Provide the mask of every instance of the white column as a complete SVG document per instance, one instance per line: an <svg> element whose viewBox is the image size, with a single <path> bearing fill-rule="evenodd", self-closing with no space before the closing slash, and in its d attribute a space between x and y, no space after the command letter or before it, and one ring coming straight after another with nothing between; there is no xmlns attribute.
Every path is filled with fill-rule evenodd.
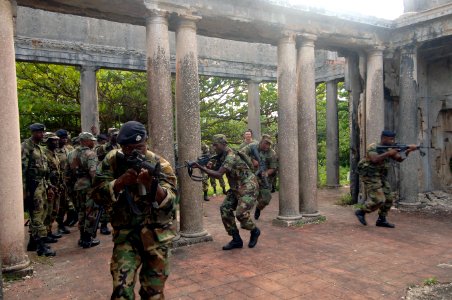
<svg viewBox="0 0 452 300"><path fill-rule="evenodd" d="M326 82L327 111L326 130L327 130L326 149L326 161L327 183L326 183L328 187L335 188L339 186L339 135L338 112L337 83L337 82L333 80Z"/></svg>
<svg viewBox="0 0 452 300"><path fill-rule="evenodd" d="M259 80L249 80L248 83L248 127L253 131L253 135L256 140L260 140L261 136L260 108L260 103Z"/></svg>
<svg viewBox="0 0 452 300"><path fill-rule="evenodd" d="M81 78L80 85L80 94L81 116L81 128L83 132L92 132L94 128L98 131L96 132L99 133L99 117L98 104L97 85L96 74L97 68L94 66L82 65L80 71Z"/></svg>

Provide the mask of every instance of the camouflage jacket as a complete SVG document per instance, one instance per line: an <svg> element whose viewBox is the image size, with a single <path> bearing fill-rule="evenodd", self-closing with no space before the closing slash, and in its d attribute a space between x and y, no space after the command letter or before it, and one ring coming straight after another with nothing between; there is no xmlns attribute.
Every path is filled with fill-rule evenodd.
<svg viewBox="0 0 452 300"><path fill-rule="evenodd" d="M366 152L366 157L360 160L358 164L358 174L363 177L370 178L383 178L387 177L390 160L391 159L387 158L382 162L377 164L370 162L372 161L368 158L372 155L378 155L377 150L377 143L373 143L368 146Z"/></svg>
<svg viewBox="0 0 452 300"><path fill-rule="evenodd" d="M56 187L59 187L62 183L63 185L63 174L61 171L60 165L60 161L56 153L56 152L51 150L46 147L44 150L48 163L49 169L49 180L52 185Z"/></svg>
<svg viewBox="0 0 452 300"><path fill-rule="evenodd" d="M241 150L245 147L249 145L255 145L259 144L259 142L255 140L253 140L249 143L243 142L244 143L240 144L238 149Z"/></svg>
<svg viewBox="0 0 452 300"><path fill-rule="evenodd" d="M264 151L260 150L259 145L260 144L248 144L248 145L244 147L241 151L250 157L254 159L253 151L252 147L256 147L259 154L260 161L264 162L265 164L266 170L271 169L277 169L278 165L277 157L276 152L272 149L267 150L269 151ZM258 170L257 166L254 170L254 172Z"/></svg>
<svg viewBox="0 0 452 300"><path fill-rule="evenodd" d="M121 150L114 150L109 152L105 158L98 167L91 196L96 203L104 206L109 213L112 226L117 231L121 233L115 233L114 240L115 243L120 243L131 230L138 228L146 228L154 232L159 242L166 242L171 240L176 235L172 223L175 217L175 204L177 191L176 188L177 184L176 177L169 162L148 150L145 156L147 161L153 163L160 162L162 175L159 179L159 184L167 193L166 198L162 201L157 209L153 208L151 202L152 200L149 194L142 196L138 195L138 184L132 185L117 193L112 190L116 179L126 172L129 167L126 160L122 154ZM133 202L133 207L128 203ZM135 209L139 210L138 214Z"/></svg>
<svg viewBox="0 0 452 300"><path fill-rule="evenodd" d="M38 144L34 143L30 137L22 143L22 174L24 191L26 191L27 185L26 187L27 178L33 180L38 180L45 179L49 174L49 169L47 159L44 153L43 147Z"/></svg>
<svg viewBox="0 0 452 300"><path fill-rule="evenodd" d="M56 149L56 155L57 155L60 162L60 169L63 174L64 182L65 183L67 184L69 180L67 176L67 171L69 167L68 160L69 153L75 149L70 145L65 145L64 147Z"/></svg>
<svg viewBox="0 0 452 300"><path fill-rule="evenodd" d="M79 146L68 154L68 163L70 167L72 173L76 178L74 186L74 190L81 190L90 188L96 172L97 162L97 158L96 154L91 148Z"/></svg>
<svg viewBox="0 0 452 300"><path fill-rule="evenodd" d="M118 144L114 145L113 145L109 142L105 143L107 144L100 145L97 147L96 148L96 152L98 159L99 164L105 157L109 152L115 149L119 149L120 147Z"/></svg>
<svg viewBox="0 0 452 300"><path fill-rule="evenodd" d="M226 174L231 190L237 191L243 186L247 183L251 181L257 182L256 176L255 176L248 163L242 158L238 152L228 148L226 151L226 155L223 155L220 159L221 166L226 169Z"/></svg>

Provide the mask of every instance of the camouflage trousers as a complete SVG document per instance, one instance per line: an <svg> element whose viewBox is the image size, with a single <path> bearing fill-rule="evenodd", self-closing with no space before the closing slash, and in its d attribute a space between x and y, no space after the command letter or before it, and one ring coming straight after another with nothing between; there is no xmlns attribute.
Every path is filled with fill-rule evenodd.
<svg viewBox="0 0 452 300"><path fill-rule="evenodd" d="M99 209L90 196L91 189L85 189L81 190L76 190L76 205L78 212L78 226L80 231L89 233L93 236L98 228L95 228L95 223L98 212L99 214Z"/></svg>
<svg viewBox="0 0 452 300"><path fill-rule="evenodd" d="M70 196L70 192L66 186L64 185L61 190L60 199L60 203L58 213L56 220L59 225L62 225L66 214L69 210L76 210L72 201L72 197Z"/></svg>
<svg viewBox="0 0 452 300"><path fill-rule="evenodd" d="M227 194L220 208L221 217L225 228L228 234L231 235L234 231L238 230L236 225L235 218L240 222L242 228L248 230L253 230L256 226L251 218L251 211L255 205L258 192L258 186L256 182L248 182L239 188L239 190L234 190L230 189ZM235 216L233 215L235 210Z"/></svg>
<svg viewBox="0 0 452 300"><path fill-rule="evenodd" d="M209 178L207 174L203 173L202 178L203 176L202 180L202 184L203 192L209 191L208 190L208 180Z"/></svg>
<svg viewBox="0 0 452 300"><path fill-rule="evenodd" d="M134 288L136 281L136 275L137 271L141 265L139 276L141 286L139 292L141 299L164 299L164 286L169 274L169 245L164 243L157 242L153 232L144 228L141 230L134 230L130 231L124 230L114 230L113 236L114 242L113 254L111 259L110 270L113 280L113 291L111 299L134 299Z"/></svg>
<svg viewBox="0 0 452 300"><path fill-rule="evenodd" d="M270 202L272 198L271 193L271 186L269 189L261 188L259 189L259 193L257 199L257 208L262 211Z"/></svg>
<svg viewBox="0 0 452 300"><path fill-rule="evenodd" d="M363 177L362 180L364 184L366 190L367 198L364 204L363 211L369 213L379 209L379 216L387 216L393 202L393 195L391 191L389 182L385 179L369 177Z"/></svg>
<svg viewBox="0 0 452 300"><path fill-rule="evenodd" d="M210 180L210 184L215 190L216 188L216 178L211 177L209 178ZM220 187L222 187L222 189L225 189L225 182L223 177L222 177L219 179L218 180L220 184Z"/></svg>
<svg viewBox="0 0 452 300"><path fill-rule="evenodd" d="M59 208L60 202L60 195L59 191L55 191L54 194L53 198L49 197L48 198L47 216L46 217L44 221L44 225L45 225L49 234L52 230L52 226L57 216Z"/></svg>
<svg viewBox="0 0 452 300"><path fill-rule="evenodd" d="M45 220L48 214L48 209L47 190L46 192L47 186L43 178L37 186L36 190L34 191L33 198L33 209L30 215L31 221L30 225L30 229L32 236L37 237L43 237L47 236L47 229L45 225Z"/></svg>

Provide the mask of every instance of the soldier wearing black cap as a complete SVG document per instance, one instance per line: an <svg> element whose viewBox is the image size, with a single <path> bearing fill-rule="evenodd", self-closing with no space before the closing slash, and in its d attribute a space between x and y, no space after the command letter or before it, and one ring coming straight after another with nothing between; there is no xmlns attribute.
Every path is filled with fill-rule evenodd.
<svg viewBox="0 0 452 300"><path fill-rule="evenodd" d="M113 293L110 299L133 299L137 270L141 265L140 280L141 285L139 293L142 299L164 299L163 293L164 285L169 273L169 247L172 239L175 235L173 224L175 213L176 187L176 177L169 163L165 160L147 149L147 135L144 125L135 121L129 121L122 126L117 137L118 142L122 148L110 151L98 167L96 174L92 196L99 205L103 205L109 213L113 230L113 239L114 245L110 268L113 279ZM154 172L158 165L160 165L160 172ZM144 164L150 168L141 168Z"/></svg>
<svg viewBox="0 0 452 300"><path fill-rule="evenodd" d="M47 160L43 149L40 144L44 137L45 125L36 123L30 126L31 133L31 137L22 143L22 171L25 202L25 207L29 212L31 220L30 227L30 239L27 247L27 251L36 251L39 256L43 255L48 256L55 256L55 251L53 251L44 243L48 242L47 229L44 222L47 215L48 203L48 192L51 196L52 191L49 189L49 183L47 179L49 175L49 169Z"/></svg>
<svg viewBox="0 0 452 300"><path fill-rule="evenodd" d="M355 210L355 214L361 224L366 225L365 214L379 209L379 216L376 222L376 226L390 228L394 228L395 225L387 221L386 217L393 203L393 197L387 177L390 159L400 162L404 160L397 148L389 148L387 152L380 153L376 150L378 146L389 146L395 145L395 133L388 130L384 130L381 135L380 145L375 143L371 144L367 147L366 157L361 160L358 165L358 172L365 187L367 198L362 209ZM408 150L404 153L407 155L411 152L418 149L417 145L409 145Z"/></svg>

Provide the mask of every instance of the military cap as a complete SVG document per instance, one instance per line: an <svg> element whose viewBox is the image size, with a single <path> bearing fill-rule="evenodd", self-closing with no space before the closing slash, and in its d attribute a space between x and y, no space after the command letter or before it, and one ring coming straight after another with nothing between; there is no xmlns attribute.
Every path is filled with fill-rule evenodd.
<svg viewBox="0 0 452 300"><path fill-rule="evenodd" d="M68 138L68 133L67 131L63 129L60 129L56 131L55 134L60 138Z"/></svg>
<svg viewBox="0 0 452 300"><path fill-rule="evenodd" d="M274 143L273 142L270 135L266 134L263 134L262 137L261 141L264 141L270 144L270 145Z"/></svg>
<svg viewBox="0 0 452 300"><path fill-rule="evenodd" d="M115 128L109 128L108 130L108 134L109 136L118 135L119 131L119 129Z"/></svg>
<svg viewBox="0 0 452 300"><path fill-rule="evenodd" d="M381 134L381 136L390 137L395 137L396 135L396 133L392 131L388 130L383 130Z"/></svg>
<svg viewBox="0 0 452 300"><path fill-rule="evenodd" d="M136 144L143 142L147 137L145 126L141 123L136 121L130 121L123 124L120 129L117 138L117 143L121 145Z"/></svg>
<svg viewBox="0 0 452 300"><path fill-rule="evenodd" d="M98 136L97 134L97 140L99 141L104 140L104 141L108 140L108 139L107 135L103 134L99 134Z"/></svg>
<svg viewBox="0 0 452 300"><path fill-rule="evenodd" d="M88 132L83 132L79 134L79 139L82 140L90 140L97 141L97 140L92 133Z"/></svg>
<svg viewBox="0 0 452 300"><path fill-rule="evenodd" d="M55 133L51 132L47 132L44 134L43 141L45 142L50 139L60 140L59 139L59 138Z"/></svg>
<svg viewBox="0 0 452 300"><path fill-rule="evenodd" d="M214 134L212 141L215 145L215 143L227 144L227 139L225 135L223 134L216 134L215 136Z"/></svg>
<svg viewBox="0 0 452 300"><path fill-rule="evenodd" d="M32 132L35 131L45 131L46 128L45 125L39 123L35 123L31 125L30 124L29 128Z"/></svg>

